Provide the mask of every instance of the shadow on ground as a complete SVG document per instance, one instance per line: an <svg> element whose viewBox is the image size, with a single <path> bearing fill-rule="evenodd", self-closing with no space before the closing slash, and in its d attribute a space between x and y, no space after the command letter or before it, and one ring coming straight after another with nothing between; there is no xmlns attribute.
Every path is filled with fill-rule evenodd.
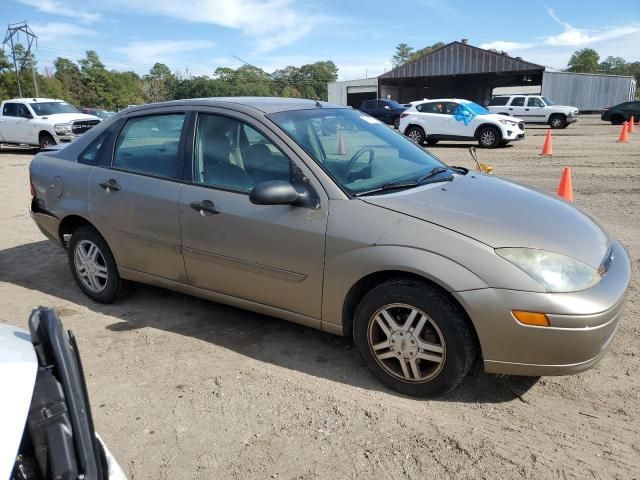
<svg viewBox="0 0 640 480"><path fill-rule="evenodd" d="M40 241L0 251L0 282L7 282L81 305L95 312L117 318L117 322L106 327L113 332L124 332L148 327L200 339L260 361L365 389L383 391L389 394L395 394L384 387L372 376L349 340L274 318L154 287L139 285L126 297L115 304L107 305L95 303L83 294L74 282L68 268L66 252L49 241ZM454 402L479 403L496 403L510 401L520 397L536 383L537 378L499 376L484 374L478 363L462 385L440 400ZM59 308L62 318L78 313Z"/></svg>

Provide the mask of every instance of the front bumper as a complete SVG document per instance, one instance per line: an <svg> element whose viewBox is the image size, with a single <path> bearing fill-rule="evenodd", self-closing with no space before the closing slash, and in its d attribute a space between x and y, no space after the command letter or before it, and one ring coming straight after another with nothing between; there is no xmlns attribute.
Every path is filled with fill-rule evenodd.
<svg viewBox="0 0 640 480"><path fill-rule="evenodd" d="M593 366L602 358L615 334L626 301L631 275L631 266L628 254L620 243L613 242L613 259L607 272L598 284L591 288L580 292L566 293L541 293L489 288L455 293L456 296L468 313L477 331L486 372L519 375L562 375L580 372ZM550 327L527 326L519 323L511 313L514 309L546 313L550 321Z"/></svg>
<svg viewBox="0 0 640 480"><path fill-rule="evenodd" d="M516 125L516 126L501 126L502 139L505 141L512 141L523 140L525 137L525 132L524 128L522 128Z"/></svg>
<svg viewBox="0 0 640 480"><path fill-rule="evenodd" d="M577 122L579 120L579 116L577 115L574 115L570 116L566 116L566 123L568 124Z"/></svg>
<svg viewBox="0 0 640 480"><path fill-rule="evenodd" d="M80 135L76 135L72 134L68 135L60 135L56 134L55 133L54 138L57 144L66 143L70 143L80 138Z"/></svg>

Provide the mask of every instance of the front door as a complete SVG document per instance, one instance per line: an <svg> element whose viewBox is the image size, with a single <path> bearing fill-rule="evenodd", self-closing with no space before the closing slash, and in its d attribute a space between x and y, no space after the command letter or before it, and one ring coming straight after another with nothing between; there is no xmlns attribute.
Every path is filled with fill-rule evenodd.
<svg viewBox="0 0 640 480"><path fill-rule="evenodd" d="M524 119L531 122L544 123L548 115L547 108L546 104L538 97L528 97L526 106L525 111L526 116Z"/></svg>
<svg viewBox="0 0 640 480"><path fill-rule="evenodd" d="M180 197L180 218L184 259L189 281L193 286L274 307L320 319L325 237L328 209L328 202L316 181L303 165L289 160L293 155L281 141L270 134L266 128L241 115L227 116L210 113L199 113L196 125L193 156L193 183L183 187ZM283 180L294 184L310 186L318 197L316 208L281 205L256 205L250 202L249 193L256 184L272 180Z"/></svg>
<svg viewBox="0 0 640 480"><path fill-rule="evenodd" d="M3 109L3 114L0 118L0 130L2 130L2 135L5 141L9 143L27 143L32 140L30 120L31 116L27 108L24 104L20 103L5 102Z"/></svg>
<svg viewBox="0 0 640 480"><path fill-rule="evenodd" d="M110 166L99 166L93 169L89 182L91 216L96 218L96 225L108 225L114 250L119 266L168 279L187 282L180 247L180 230L178 208L181 184L177 181L181 164L179 150L185 116L183 112L132 117L127 120L115 141L113 158Z"/></svg>

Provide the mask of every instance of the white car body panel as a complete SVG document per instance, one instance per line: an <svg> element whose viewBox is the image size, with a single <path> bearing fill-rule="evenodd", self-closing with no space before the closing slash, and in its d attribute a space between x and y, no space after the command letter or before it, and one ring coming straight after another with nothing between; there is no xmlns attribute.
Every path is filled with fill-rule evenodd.
<svg viewBox="0 0 640 480"><path fill-rule="evenodd" d="M579 111L576 107L560 105L547 105L543 97L539 95L520 95L499 95L493 98L502 97L509 97L506 105L490 105L486 108L493 113L500 114L506 114L520 118L528 123L543 124L547 124L554 113L564 114L569 124L578 120ZM514 103L524 103L522 105L513 105ZM521 100L517 102L516 99Z"/></svg>
<svg viewBox="0 0 640 480"><path fill-rule="evenodd" d="M28 332L6 324L0 324L0 384L4 392L0 397L0 461L0 479L9 479L22 437L35 383L38 366L36 355Z"/></svg>

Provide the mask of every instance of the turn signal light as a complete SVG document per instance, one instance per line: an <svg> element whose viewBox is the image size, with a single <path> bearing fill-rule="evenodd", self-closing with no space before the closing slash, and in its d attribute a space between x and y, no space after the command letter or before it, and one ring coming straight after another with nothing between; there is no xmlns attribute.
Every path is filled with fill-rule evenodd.
<svg viewBox="0 0 640 480"><path fill-rule="evenodd" d="M550 324L549 320L546 315L542 313L515 310L511 312L516 319L521 323L526 325L541 326L549 326Z"/></svg>

